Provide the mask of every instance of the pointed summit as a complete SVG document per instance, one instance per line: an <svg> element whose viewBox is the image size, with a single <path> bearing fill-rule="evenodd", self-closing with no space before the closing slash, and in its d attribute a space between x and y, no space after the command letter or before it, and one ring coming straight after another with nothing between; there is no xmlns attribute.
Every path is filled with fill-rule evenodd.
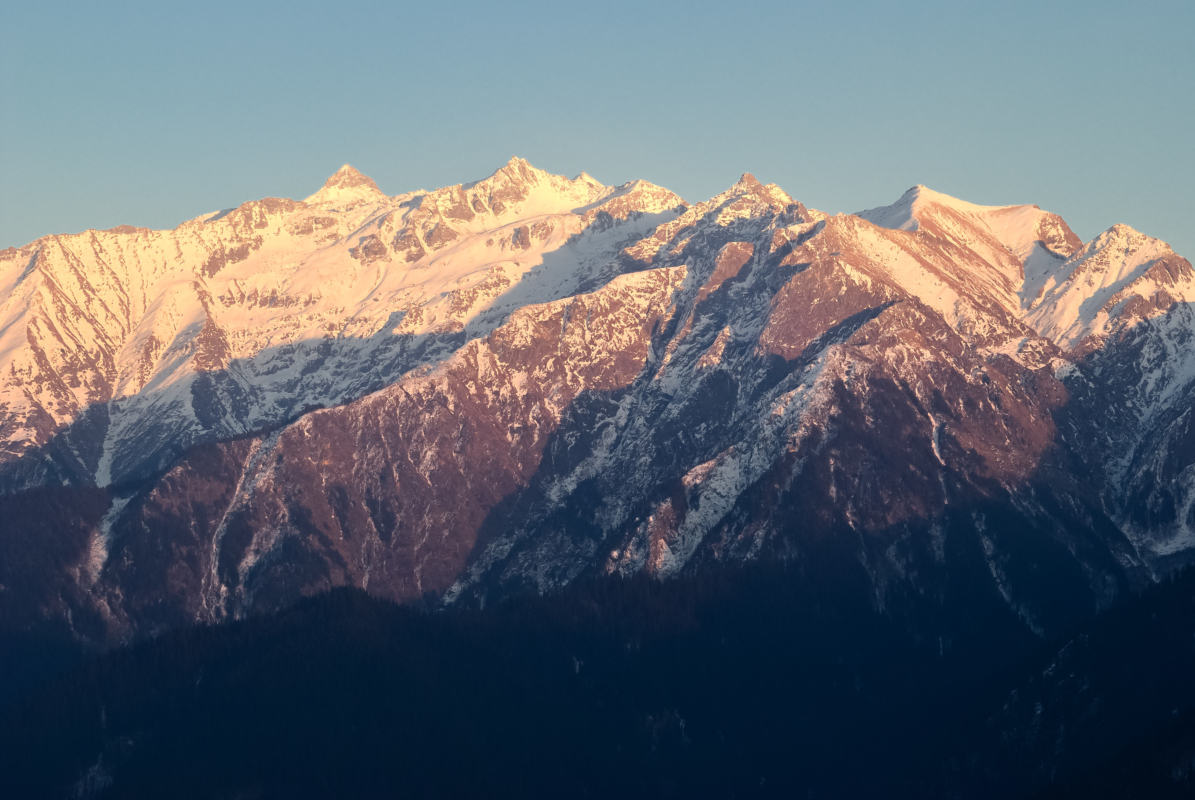
<svg viewBox="0 0 1195 800"><path fill-rule="evenodd" d="M338 188L345 189L363 187L368 187L380 192L375 182L348 164L345 164L326 180L323 188L328 189Z"/></svg>
<svg viewBox="0 0 1195 800"><path fill-rule="evenodd" d="M348 164L344 165L330 176L320 190L306 199L307 204L341 207L353 206L364 202L384 200L386 196L379 189L374 181Z"/></svg>
<svg viewBox="0 0 1195 800"><path fill-rule="evenodd" d="M792 211L795 215L794 219L808 217L808 210L777 185L773 184L763 184L750 173L743 173L737 182L724 191L705 203L699 205L711 208L719 207L725 209L724 213L736 214L740 215L760 213L761 204L768 206L776 213L780 214Z"/></svg>
<svg viewBox="0 0 1195 800"><path fill-rule="evenodd" d="M586 172L582 171L571 182L589 185L599 188L605 188L603 184L594 178Z"/></svg>
<svg viewBox="0 0 1195 800"><path fill-rule="evenodd" d="M893 204L857 212L856 215L881 227L899 230L918 231L922 221L919 214L930 203L957 211L968 210L977 210L983 208L932 190L920 183L909 189Z"/></svg>
<svg viewBox="0 0 1195 800"><path fill-rule="evenodd" d="M460 186L464 191L477 193L480 205L500 216L519 205L525 214L559 213L591 203L605 187L584 174L573 180L536 168L524 159L514 156L487 178Z"/></svg>
<svg viewBox="0 0 1195 800"><path fill-rule="evenodd" d="M1168 247L1166 243L1149 236L1124 223L1116 223L1097 237L1097 241L1100 240L1116 242L1130 241L1134 239L1148 239L1152 241L1156 241Z"/></svg>
<svg viewBox="0 0 1195 800"><path fill-rule="evenodd" d="M503 166L496 171L493 176L504 175L513 180L529 183L537 183L541 177L548 175L544 171L537 169L526 160L513 155Z"/></svg>
<svg viewBox="0 0 1195 800"><path fill-rule="evenodd" d="M489 186L506 186L515 185L522 186L539 183L541 177L547 177L548 173L538 169L525 160L513 155L508 161L486 178L478 181L462 184L462 188L467 190Z"/></svg>
<svg viewBox="0 0 1195 800"><path fill-rule="evenodd" d="M1079 348L1090 335L1107 336L1142 319L1167 310L1176 302L1185 304L1195 301L1195 272L1188 261L1174 253L1168 244L1122 224L1116 224L1077 250L1064 262L1042 276L1026 321L1041 334L1065 349Z"/></svg>

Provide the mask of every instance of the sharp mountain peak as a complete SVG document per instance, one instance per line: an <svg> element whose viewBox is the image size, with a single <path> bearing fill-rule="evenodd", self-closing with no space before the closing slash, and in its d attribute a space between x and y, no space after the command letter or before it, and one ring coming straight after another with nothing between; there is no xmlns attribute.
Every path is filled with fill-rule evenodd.
<svg viewBox="0 0 1195 800"><path fill-rule="evenodd" d="M375 182L355 168L346 163L339 168L324 184L324 188L351 188L366 187L380 191Z"/></svg>

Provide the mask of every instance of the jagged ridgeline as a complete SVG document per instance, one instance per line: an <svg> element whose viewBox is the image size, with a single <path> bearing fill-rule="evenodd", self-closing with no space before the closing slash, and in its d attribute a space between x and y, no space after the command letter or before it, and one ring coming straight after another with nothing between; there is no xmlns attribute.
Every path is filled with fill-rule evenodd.
<svg viewBox="0 0 1195 800"><path fill-rule="evenodd" d="M1195 272L1163 243L1119 225L1084 245L1058 216L1032 206L978 207L917 186L892 206L832 218L747 175L721 195L694 205L642 180L607 188L585 174L567 180L515 159L481 182L390 197L347 165L306 201L267 199L197 218L169 232L127 228L54 236L0 254L0 585L0 622L18 632L56 624L76 640L108 644L167 629L284 608L301 597L348 584L387 599L481 606L506 596L551 591L589 576L702 574L743 562L784 563L797 575L843 573L878 612L901 615L926 602L1008 615L1031 636L1051 636L1188 560L1195 537L1189 436Z"/></svg>

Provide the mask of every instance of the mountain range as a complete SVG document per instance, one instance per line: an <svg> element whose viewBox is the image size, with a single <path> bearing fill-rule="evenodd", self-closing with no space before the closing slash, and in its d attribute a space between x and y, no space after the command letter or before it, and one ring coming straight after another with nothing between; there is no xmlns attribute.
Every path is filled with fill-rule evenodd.
<svg viewBox="0 0 1195 800"><path fill-rule="evenodd" d="M1059 216L1032 205L981 207L917 186L889 206L831 217L748 175L711 200L694 204L643 180L608 188L584 173L570 180L513 159L483 181L391 197L347 164L305 201L269 198L192 219L169 232L123 227L48 237L0 252L0 511L9 519L0 549L0 625L14 631L60 624L77 640L107 645L166 630L284 608L301 597L348 584L387 599L481 606L514 594L552 592L586 577L695 574L747 562L783 562L802 572L848 573L877 609L998 608L1034 636L1047 636L1188 563L1195 548L1195 431L1191 431L1195 271L1163 242L1119 224L1084 244Z"/></svg>

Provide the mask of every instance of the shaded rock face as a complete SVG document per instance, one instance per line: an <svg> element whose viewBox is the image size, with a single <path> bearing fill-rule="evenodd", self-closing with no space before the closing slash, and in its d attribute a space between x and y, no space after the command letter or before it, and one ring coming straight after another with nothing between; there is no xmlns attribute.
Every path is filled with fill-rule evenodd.
<svg viewBox="0 0 1195 800"><path fill-rule="evenodd" d="M41 503L63 503L44 525L63 532L53 558L35 558L19 593L0 592L0 620L19 627L62 618L80 637L103 641L283 607L300 596L350 583L391 599L481 604L522 591L545 592L589 575L647 573L659 578L758 559L782 559L798 574L839 574L880 609L1009 608L1033 633L1050 634L1185 558L1195 486L1189 417L1190 266L1155 241L1118 228L1083 247L1060 219L1032 206L976 207L920 188L889 208L830 218L747 174L724 194L693 206L641 181L608 190L584 175L568 182L516 159L484 182L389 198L344 169L306 203L230 212L228 225L313 238L298 279L270 288L236 265L168 284L140 318L129 312L77 383L6 407L10 429L37 424L44 442L35 457L9 444L8 487L67 482L105 486L0 497L24 519ZM312 325L328 335L260 347L259 319L278 327ZM26 271L59 242L4 257ZM49 335L48 315L30 316L28 342ZM243 263L265 267L266 239ZM12 538L14 553L38 546L29 535ZM186 387L184 405L161 386Z"/></svg>
<svg viewBox="0 0 1195 800"><path fill-rule="evenodd" d="M560 425L560 415L582 392L619 393L641 372L650 352L653 328L666 324L684 270L663 270L612 283L600 292L522 311L486 339L470 343L433 374L402 382L348 406L307 415L300 422L263 437L209 446L179 463L146 491L135 494L114 525L102 577L89 591L103 595L117 627L172 626L197 618L218 619L253 608L275 609L311 592L351 582L388 597L410 599L447 590L467 563L487 514L539 469L544 447ZM154 599L146 610L129 606L128 586L140 587L132 595Z"/></svg>

